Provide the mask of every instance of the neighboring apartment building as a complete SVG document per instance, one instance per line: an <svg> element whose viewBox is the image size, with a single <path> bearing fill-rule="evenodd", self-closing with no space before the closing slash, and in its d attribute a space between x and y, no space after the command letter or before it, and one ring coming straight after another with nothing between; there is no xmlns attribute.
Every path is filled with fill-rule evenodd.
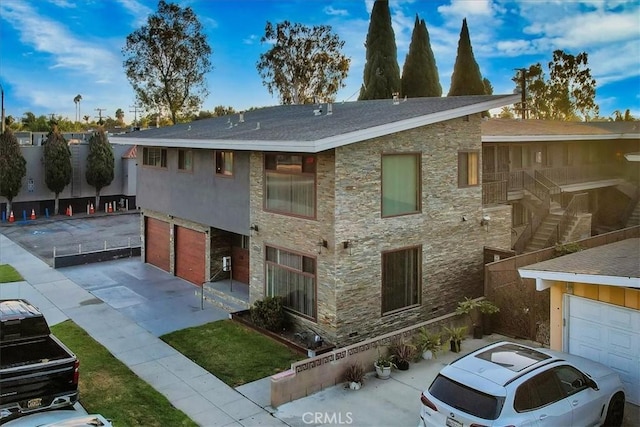
<svg viewBox="0 0 640 427"><path fill-rule="evenodd" d="M640 122L565 122L557 121L492 119L482 123L482 168L483 202L486 207L495 204L510 204L513 208L513 246L517 253L528 252L551 246L557 242L575 240L608 231L638 224L640 220L639 192L640 184L640 163L628 161L628 154L640 151Z"/></svg>
<svg viewBox="0 0 640 427"><path fill-rule="evenodd" d="M16 132L16 136L19 142L21 152L26 161L26 173L20 193L12 200L12 206L16 219L21 219L23 211L29 214L33 208L38 217L44 216L46 211L53 215L55 194L47 188L45 181L44 158L44 148L42 144L46 139L46 132ZM71 153L72 175L72 181L59 196L61 213L65 212L67 207L71 205L74 212L85 212L88 204L95 200L95 188L86 183L86 163L89 152L88 141L92 133L63 133L64 138L68 141ZM101 204L113 202L129 209L136 209L136 146L112 144L114 156L114 178L111 184L101 189ZM0 211L6 211L6 201L5 197L0 197ZM104 205L100 207L93 207L97 210L104 209Z"/></svg>
<svg viewBox="0 0 640 427"><path fill-rule="evenodd" d="M223 277L222 258L230 255L233 279L249 284L251 302L274 295L282 296L299 327L310 328L335 344L346 344L451 312L464 296L476 297L483 294L483 247L510 248L511 208L506 204L483 208L481 177L481 112L517 102L519 95L506 95L362 101L337 104L276 106L233 115L111 137L113 141L138 145L140 164L137 182L137 201L142 210L143 260L199 285Z"/></svg>

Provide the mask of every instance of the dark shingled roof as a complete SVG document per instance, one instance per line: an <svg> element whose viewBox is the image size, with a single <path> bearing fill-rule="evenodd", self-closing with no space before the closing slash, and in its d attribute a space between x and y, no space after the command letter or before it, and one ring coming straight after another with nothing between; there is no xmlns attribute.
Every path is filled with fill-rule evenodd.
<svg viewBox="0 0 640 427"><path fill-rule="evenodd" d="M640 278L640 238L631 238L620 241L566 255L520 268L519 270L530 270L589 275L621 277L630 278Z"/></svg>
<svg viewBox="0 0 640 427"><path fill-rule="evenodd" d="M499 103L503 99L502 105L508 104L512 95L487 95L478 96L438 97L401 99L396 105L391 99L337 103L331 104L332 114L327 114L328 104L286 105L270 107L243 112L244 122L240 122L240 115L236 114L158 128L153 128L124 135L127 139L134 138L142 140L151 139L224 140L271 141L315 141L409 119L443 113L443 121L449 118L444 116L449 111L488 102ZM320 115L313 114L319 108L323 109ZM116 142L120 135L114 135L111 139Z"/></svg>

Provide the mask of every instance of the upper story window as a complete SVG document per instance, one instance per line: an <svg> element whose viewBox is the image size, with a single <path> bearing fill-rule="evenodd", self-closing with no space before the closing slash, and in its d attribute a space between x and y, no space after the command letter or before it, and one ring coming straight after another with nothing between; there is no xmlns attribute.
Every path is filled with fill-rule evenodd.
<svg viewBox="0 0 640 427"><path fill-rule="evenodd" d="M193 167L192 156L192 150L178 149L178 169L185 171L192 171Z"/></svg>
<svg viewBox="0 0 640 427"><path fill-rule="evenodd" d="M420 154L414 153L410 154L386 154L382 156L382 216L385 217L416 213L420 211Z"/></svg>
<svg viewBox="0 0 640 427"><path fill-rule="evenodd" d="M215 169L217 175L232 176L233 174L233 152L229 151L215 151Z"/></svg>
<svg viewBox="0 0 640 427"><path fill-rule="evenodd" d="M167 150L163 148L151 147L143 147L143 165L148 166L167 168Z"/></svg>
<svg viewBox="0 0 640 427"><path fill-rule="evenodd" d="M315 198L316 157L312 155L290 154L276 154L266 153L265 158L265 210L309 218L315 218Z"/></svg>
<svg viewBox="0 0 640 427"><path fill-rule="evenodd" d="M458 151L458 186L459 188L479 185L479 151Z"/></svg>

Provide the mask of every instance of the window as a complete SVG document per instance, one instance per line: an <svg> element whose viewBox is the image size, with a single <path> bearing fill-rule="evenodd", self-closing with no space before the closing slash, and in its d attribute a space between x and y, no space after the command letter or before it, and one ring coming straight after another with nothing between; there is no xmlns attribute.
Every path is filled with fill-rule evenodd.
<svg viewBox="0 0 640 427"><path fill-rule="evenodd" d="M233 152L225 151L215 151L215 162L216 174L220 175L229 176L233 176Z"/></svg>
<svg viewBox="0 0 640 427"><path fill-rule="evenodd" d="M439 374L429 388L429 393L441 401L448 405L461 410L473 416L488 420L496 420L499 416L504 402L504 398L485 393L452 380L440 374Z"/></svg>
<svg viewBox="0 0 640 427"><path fill-rule="evenodd" d="M420 304L421 270L421 262L422 256L420 247L415 247L382 253L382 314L386 314L401 309L415 305Z"/></svg>
<svg viewBox="0 0 640 427"><path fill-rule="evenodd" d="M266 296L283 296L285 306L291 310L304 316L316 319L316 262L313 258L272 247L266 247Z"/></svg>
<svg viewBox="0 0 640 427"><path fill-rule="evenodd" d="M553 369L560 381L561 386L566 395L569 396L585 389L588 387L588 380L581 372L570 366L565 365Z"/></svg>
<svg viewBox="0 0 640 427"><path fill-rule="evenodd" d="M555 375L552 371L544 371L522 384L516 391L514 402L514 407L517 412L524 412L542 407L558 401L564 398L565 396L559 385Z"/></svg>
<svg viewBox="0 0 640 427"><path fill-rule="evenodd" d="M192 165L192 151L190 150L178 149L178 169L180 170L191 171L193 166Z"/></svg>
<svg viewBox="0 0 640 427"><path fill-rule="evenodd" d="M458 187L466 187L479 185L479 160L478 151L462 151L458 153Z"/></svg>
<svg viewBox="0 0 640 427"><path fill-rule="evenodd" d="M269 211L311 218L315 217L315 190L316 160L315 156L307 155L265 154L265 209Z"/></svg>
<svg viewBox="0 0 640 427"><path fill-rule="evenodd" d="M150 166L166 168L167 166L167 151L168 150L154 147L143 147L143 165Z"/></svg>
<svg viewBox="0 0 640 427"><path fill-rule="evenodd" d="M382 155L382 216L384 217L415 213L420 211L420 154L393 154L393 155Z"/></svg>

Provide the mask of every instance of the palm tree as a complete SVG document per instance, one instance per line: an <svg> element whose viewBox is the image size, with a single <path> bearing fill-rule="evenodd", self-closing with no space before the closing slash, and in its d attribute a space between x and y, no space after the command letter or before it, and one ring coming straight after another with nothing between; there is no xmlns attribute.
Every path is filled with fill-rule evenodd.
<svg viewBox="0 0 640 427"><path fill-rule="evenodd" d="M76 105L76 122L79 122L80 120L81 115L80 112L80 103L82 99L82 96L79 94L75 96L73 100Z"/></svg>

